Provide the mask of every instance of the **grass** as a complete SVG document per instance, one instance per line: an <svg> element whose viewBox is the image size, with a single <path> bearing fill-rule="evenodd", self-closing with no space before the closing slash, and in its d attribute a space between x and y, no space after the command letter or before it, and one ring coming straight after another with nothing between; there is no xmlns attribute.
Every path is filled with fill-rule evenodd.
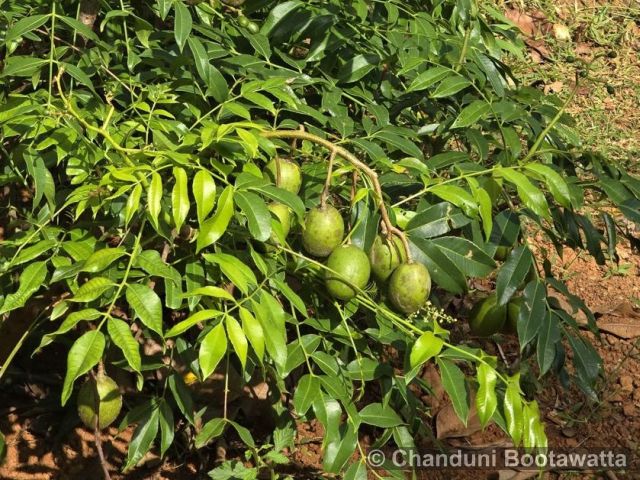
<svg viewBox="0 0 640 480"><path fill-rule="evenodd" d="M543 80L546 85L563 85L559 96L564 96L572 86L576 68L585 63L590 64L589 73L568 111L576 118L576 129L580 134L586 147L595 151L636 173L640 173L640 136L638 131L640 126L640 3L635 0L605 2L600 0L516 0L498 2L498 7L504 9L512 8L527 13L542 12L549 22L547 28L543 28L537 39L543 40L549 59L539 64L528 62L511 63L517 76L527 83ZM564 24L571 32L571 40L562 42L554 39L552 24ZM613 94L607 91L608 86L613 87ZM608 58L612 51L616 58ZM575 62L568 61L572 57L576 58Z"/></svg>

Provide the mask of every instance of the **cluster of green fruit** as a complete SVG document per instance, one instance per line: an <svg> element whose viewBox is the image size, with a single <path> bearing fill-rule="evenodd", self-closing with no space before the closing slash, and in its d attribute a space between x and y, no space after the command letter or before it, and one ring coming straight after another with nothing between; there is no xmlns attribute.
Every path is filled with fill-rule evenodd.
<svg viewBox="0 0 640 480"><path fill-rule="evenodd" d="M358 292L367 286L372 272L378 282L388 282L387 291L390 302L399 311L406 314L414 313L424 305L430 293L431 287L431 279L427 268L422 264L409 261L404 245L398 237L381 235L376 238L368 255L360 248L352 244L343 245L345 230L344 221L339 211L331 205L322 204L309 210L305 217L302 234L302 244L306 252L317 258L327 258L324 278L328 293L339 300L347 301L356 296ZM301 190L302 178L299 165L294 161L286 159L274 159L267 164L267 171L278 187L296 194ZM289 209L282 204L272 203L269 208L280 222L285 236L289 233L291 222ZM272 237L269 241L274 244L278 241Z"/></svg>
<svg viewBox="0 0 640 480"><path fill-rule="evenodd" d="M478 336L487 337L500 332L508 334L516 334L518 318L519 314L524 302L523 298L519 296L513 298L505 305L499 305L496 293L494 293L475 305L470 315L469 324L472 333Z"/></svg>
<svg viewBox="0 0 640 480"><path fill-rule="evenodd" d="M115 381L100 371L95 378L91 378L84 383L79 391L77 401L78 414L83 423L91 430L95 428L97 423L98 429L102 430L112 424L118 416L122 407L122 396Z"/></svg>

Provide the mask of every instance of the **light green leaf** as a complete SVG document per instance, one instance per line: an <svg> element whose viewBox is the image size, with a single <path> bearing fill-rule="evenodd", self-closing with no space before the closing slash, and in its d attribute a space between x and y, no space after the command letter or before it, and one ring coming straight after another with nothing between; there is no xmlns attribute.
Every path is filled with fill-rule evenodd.
<svg viewBox="0 0 640 480"><path fill-rule="evenodd" d="M451 126L451 128L464 128L474 124L483 117L486 113L490 111L491 105L487 102L483 100L476 100L464 108Z"/></svg>
<svg viewBox="0 0 640 480"><path fill-rule="evenodd" d="M410 355L410 365L412 369L424 363L439 354L444 344L443 340L437 337L431 332L427 331L421 335L412 347Z"/></svg>
<svg viewBox="0 0 640 480"><path fill-rule="evenodd" d="M210 420L203 426L201 430L197 435L195 439L195 444L196 448L200 449L212 440L218 437L223 433L226 423L225 419L221 418L215 418Z"/></svg>
<svg viewBox="0 0 640 480"><path fill-rule="evenodd" d="M220 323L210 331L204 338L200 346L198 357L201 370L202 370L203 378L208 378L215 370L217 366L224 356L227 350L227 339L223 324Z"/></svg>
<svg viewBox="0 0 640 480"><path fill-rule="evenodd" d="M234 349L234 351L240 360L243 369L245 369L246 365L248 350L248 342L242 328L237 320L230 316L225 316L225 324L228 337Z"/></svg>
<svg viewBox="0 0 640 480"><path fill-rule="evenodd" d="M269 239L271 232L271 215L264 201L258 196L250 192L242 191L237 191L235 197L236 202L247 219L249 230L252 236L257 240L263 242Z"/></svg>
<svg viewBox="0 0 640 480"><path fill-rule="evenodd" d="M148 210L151 220L157 230L158 227L158 221L161 210L161 201L163 193L163 188L162 179L157 172L152 172L151 179L147 195Z"/></svg>
<svg viewBox="0 0 640 480"><path fill-rule="evenodd" d="M95 366L101 360L105 345L105 339L103 334L97 330L92 330L87 332L76 340L68 352L67 365L67 369L64 381L61 398L61 404L64 406L70 397L75 380Z"/></svg>
<svg viewBox="0 0 640 480"><path fill-rule="evenodd" d="M180 335L197 324L216 317L223 313L219 311L210 309L206 309L197 312L191 315L186 319L174 325L166 332L165 337L168 338L174 337Z"/></svg>
<svg viewBox="0 0 640 480"><path fill-rule="evenodd" d="M524 174L512 169L498 167L494 171L494 175L505 179L516 186L519 196L526 206L538 215L546 219L550 219L550 214L547 201L543 193L535 186L531 182Z"/></svg>
<svg viewBox="0 0 640 480"><path fill-rule="evenodd" d="M216 193L216 186L212 175L207 170L201 169L195 175L192 184L192 189L196 204L197 214L199 224L203 223L205 219L213 209L215 205Z"/></svg>
<svg viewBox="0 0 640 480"><path fill-rule="evenodd" d="M259 361L262 362L264 355L265 348L264 331L259 321L244 307L240 307L239 313L242 323L242 328L254 351Z"/></svg>
<svg viewBox="0 0 640 480"><path fill-rule="evenodd" d="M191 15L187 6L181 1L176 1L174 4L175 13L174 30L174 37L181 53L191 32L193 24Z"/></svg>
<svg viewBox="0 0 640 480"><path fill-rule="evenodd" d="M128 198L125 207L125 226L129 226L128 225L137 211L140 205L140 201L142 193L142 187L140 184L136 184Z"/></svg>
<svg viewBox="0 0 640 480"><path fill-rule="evenodd" d="M109 289L116 285L109 279L104 277L94 277L89 280L80 287L72 298L67 300L71 302L81 302L85 303L90 302L96 299Z"/></svg>
<svg viewBox="0 0 640 480"><path fill-rule="evenodd" d="M154 291L146 285L140 284L129 284L126 290L126 297L127 301L143 324L162 337L163 336L162 327L162 304L160 299Z"/></svg>
<svg viewBox="0 0 640 480"><path fill-rule="evenodd" d="M515 448L520 444L522 438L524 425L523 424L523 411L522 402L519 384L519 374L510 378L507 387L504 400L504 410L507 427L507 430L513 441Z"/></svg>
<svg viewBox="0 0 640 480"><path fill-rule="evenodd" d="M85 262L81 270L85 272L95 273L99 272L107 268L114 262L126 254L125 249L119 248L107 248L99 250L91 254L91 255Z"/></svg>
<svg viewBox="0 0 640 480"><path fill-rule="evenodd" d="M172 209L174 222L178 232L181 228L188 215L190 207L188 192L187 175L185 170L180 167L174 167L173 174L176 182L173 188L171 197L172 201Z"/></svg>
<svg viewBox="0 0 640 480"><path fill-rule="evenodd" d="M141 369L141 359L138 342L134 338L129 325L125 321L111 317L108 319L107 326L109 335L114 344L123 352L123 354L129 365L135 372L140 373Z"/></svg>
<svg viewBox="0 0 640 480"><path fill-rule="evenodd" d="M320 393L320 383L317 376L306 374L298 380L294 393L293 402L296 412L300 416L304 416Z"/></svg>
<svg viewBox="0 0 640 480"><path fill-rule="evenodd" d="M465 377L460 368L452 362L438 357L437 362L440 369L441 376L444 389L448 394L453 404L454 410L465 426L467 425L469 411L468 396L465 381Z"/></svg>
<svg viewBox="0 0 640 480"><path fill-rule="evenodd" d="M571 196L568 184L560 174L550 166L537 163L531 163L526 165L526 169L537 174L539 180L544 181L548 187L555 200L565 208L571 208Z"/></svg>
<svg viewBox="0 0 640 480"><path fill-rule="evenodd" d="M233 215L234 205L234 191L232 186L227 186L220 196L215 215L210 219L204 222L201 226L197 239L197 244L196 253L217 241L225 232L230 221Z"/></svg>
<svg viewBox="0 0 640 480"><path fill-rule="evenodd" d="M477 369L477 376L479 387L476 396L476 406L478 417L483 427L486 426L493 415L497 407L497 399L495 389L497 377L496 371L486 363L480 363Z"/></svg>
<svg viewBox="0 0 640 480"><path fill-rule="evenodd" d="M380 403L370 403L361 410L360 409L359 416L363 423L383 428L395 427L404 423L395 411L388 405L385 406Z"/></svg>
<svg viewBox="0 0 640 480"><path fill-rule="evenodd" d="M21 307L26 303L33 294L41 288L45 281L47 273L47 264L44 262L36 262L28 265L20 275L18 290L14 293L8 294L0 308L0 314L6 313Z"/></svg>
<svg viewBox="0 0 640 480"><path fill-rule="evenodd" d="M133 436L128 448L126 465L123 470L126 471L137 464L151 448L153 442L157 435L159 427L159 419L160 413L158 406L154 406L148 410L140 421L134 432Z"/></svg>

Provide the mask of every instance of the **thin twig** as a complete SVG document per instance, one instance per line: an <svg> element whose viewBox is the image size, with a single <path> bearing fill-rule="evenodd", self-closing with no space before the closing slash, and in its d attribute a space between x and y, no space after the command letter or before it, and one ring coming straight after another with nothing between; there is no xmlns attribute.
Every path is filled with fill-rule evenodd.
<svg viewBox="0 0 640 480"><path fill-rule="evenodd" d="M95 438L95 443L105 480L112 480L109 473L108 468L102 447L101 437L101 433L99 427L99 419L97 414L96 416L94 432Z"/></svg>
<svg viewBox="0 0 640 480"><path fill-rule="evenodd" d="M389 238L394 234L400 237L406 251L408 262L412 263L412 258L408 242L404 232L393 226L389 217L387 209L385 205L381 187L377 173L354 155L345 149L336 145L330 141L306 132L289 130L261 131L261 135L266 138L273 138L288 139L295 138L308 141L323 146L349 162L354 166L365 173L373 184L377 197L377 206L381 214L386 230L386 234Z"/></svg>
<svg viewBox="0 0 640 480"><path fill-rule="evenodd" d="M333 170L333 166L336 155L335 150L332 150L330 155L328 168L327 169L327 173L323 190L321 195L320 204L323 209L326 207L327 200L329 196L329 191L331 186L331 182Z"/></svg>

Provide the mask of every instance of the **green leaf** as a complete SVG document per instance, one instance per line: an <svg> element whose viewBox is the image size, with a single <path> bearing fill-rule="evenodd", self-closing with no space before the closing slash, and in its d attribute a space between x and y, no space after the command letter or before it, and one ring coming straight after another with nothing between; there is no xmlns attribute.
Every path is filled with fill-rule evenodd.
<svg viewBox="0 0 640 480"><path fill-rule="evenodd" d="M97 330L90 330L76 340L69 350L67 360L67 368L61 396L61 403L64 407L71 394L75 380L95 366L101 360L105 345L105 339L103 334Z"/></svg>
<svg viewBox="0 0 640 480"><path fill-rule="evenodd" d="M6 456L6 443L4 435L0 431L0 466L3 463Z"/></svg>
<svg viewBox="0 0 640 480"><path fill-rule="evenodd" d="M162 327L163 316L162 313L162 304L158 295L150 288L146 285L140 284L129 284L126 290L126 297L127 301L143 324L162 337L163 336Z"/></svg>
<svg viewBox="0 0 640 480"><path fill-rule="evenodd" d="M538 335L537 348L536 348L538 364L540 369L540 376L544 375L551 367L555 358L556 352L556 345L560 342L561 338L560 330L558 326L559 317L553 315L549 312L545 313Z"/></svg>
<svg viewBox="0 0 640 480"><path fill-rule="evenodd" d="M200 77L207 86L207 94L210 93L216 101L221 103L227 100L229 92L227 82L224 77L217 68L210 63L206 50L198 38L191 35L188 39L188 43L196 64L196 69Z"/></svg>
<svg viewBox="0 0 640 480"><path fill-rule="evenodd" d="M54 240L42 240L29 247L23 249L15 258L10 264L12 266L16 266L33 260L49 250L59 243Z"/></svg>
<svg viewBox="0 0 640 480"><path fill-rule="evenodd" d="M410 354L410 365L412 369L423 364L440 353L444 344L443 340L437 337L431 332L428 331L422 334L415 343L412 348Z"/></svg>
<svg viewBox="0 0 640 480"><path fill-rule="evenodd" d="M10 28L6 32L4 40L4 44L7 45L25 34L34 30L45 24L51 15L45 14L41 15L34 15L23 18L18 21Z"/></svg>
<svg viewBox="0 0 640 480"><path fill-rule="evenodd" d="M136 184L128 198L125 208L125 226L129 226L128 225L137 211L139 207L142 193L142 187L140 184Z"/></svg>
<svg viewBox="0 0 640 480"><path fill-rule="evenodd" d="M370 403L361 410L359 412L359 416L363 423L383 428L395 427L404 423L398 415L389 405L385 406L380 403Z"/></svg>
<svg viewBox="0 0 640 480"><path fill-rule="evenodd" d="M110 279L103 277L94 277L85 283L76 291L74 296L67 300L71 302L81 302L85 303L93 301L99 297L109 289L114 287L115 285Z"/></svg>
<svg viewBox="0 0 640 480"><path fill-rule="evenodd" d="M12 76L21 77L29 77L39 70L43 65L48 64L48 60L41 59L27 56L10 56L6 61L0 78Z"/></svg>
<svg viewBox="0 0 640 480"><path fill-rule="evenodd" d="M232 186L227 186L220 196L215 215L210 219L204 222L201 226L197 239L197 244L196 253L210 245L214 243L224 234L233 215L234 207L234 191Z"/></svg>
<svg viewBox="0 0 640 480"><path fill-rule="evenodd" d="M307 412L315 400L320 394L320 383L317 376L308 374L306 374L298 380L293 399L293 403L298 416L304 416Z"/></svg>
<svg viewBox="0 0 640 480"><path fill-rule="evenodd" d="M269 13L261 28L260 33L267 36L273 29L283 21L282 20L304 4L297 0L293 0L277 4Z"/></svg>
<svg viewBox="0 0 640 480"><path fill-rule="evenodd" d="M179 232L188 215L190 207L188 192L187 175L184 169L180 167L174 167L173 171L175 182L171 197L172 201L172 210L174 222L177 230Z"/></svg>
<svg viewBox="0 0 640 480"><path fill-rule="evenodd" d="M521 245L512 250L506 261L499 270L496 282L496 291L499 305L506 305L507 303L525 280L533 264L533 256L527 245Z"/></svg>
<svg viewBox="0 0 640 480"><path fill-rule="evenodd" d="M241 440L250 448L255 449L255 442L249 430L235 422L230 420L229 423L233 426Z"/></svg>
<svg viewBox="0 0 640 480"><path fill-rule="evenodd" d="M248 351L248 344L247 339L243 331L243 329L235 318L227 315L225 318L225 324L228 338L231 343L236 354L240 360L243 370L246 368L246 364Z"/></svg>
<svg viewBox="0 0 640 480"><path fill-rule="evenodd" d="M464 275L458 267L435 245L429 240L418 238L410 236L410 246L413 245L412 252L415 260L425 264L434 282L444 289L452 293L458 294L466 292L467 288L466 280Z"/></svg>
<svg viewBox="0 0 640 480"><path fill-rule="evenodd" d="M251 189L257 191L265 196L279 203L281 203L291 208L301 222L304 220L305 210L304 204L299 196L286 190L270 185L266 185L264 186L255 187Z"/></svg>
<svg viewBox="0 0 640 480"><path fill-rule="evenodd" d="M526 206L532 210L536 214L546 219L550 219L550 214L547 201L543 193L535 186L534 186L525 175L515 170L499 167L494 170L494 175L498 177L502 177L517 187L519 196Z"/></svg>
<svg viewBox="0 0 640 480"><path fill-rule="evenodd" d="M200 346L198 357L201 369L203 374L203 378L207 378L213 373L217 366L224 356L227 350L227 339L223 324L221 322L215 327L204 337Z"/></svg>
<svg viewBox="0 0 640 480"><path fill-rule="evenodd" d="M447 256L456 266L461 271L466 275L472 277L484 277L493 272L496 266L494 260L490 257L479 247L469 240L464 238L447 236L434 239L431 242Z"/></svg>
<svg viewBox="0 0 640 480"><path fill-rule="evenodd" d="M474 217L478 211L478 207L476 202L472 195L466 190L460 187L452 185L437 185L429 189L431 193L445 200L462 209L467 216Z"/></svg>
<svg viewBox="0 0 640 480"><path fill-rule="evenodd" d="M567 339L574 353L573 362L579 375L588 385L592 385L598 377L602 369L602 360L593 346L580 337L576 337L572 335L567 335Z"/></svg>
<svg viewBox="0 0 640 480"><path fill-rule="evenodd" d="M174 37L181 53L189 37L193 26L192 18L188 8L182 1L176 1L174 4L175 13L174 32Z"/></svg>
<svg viewBox="0 0 640 480"><path fill-rule="evenodd" d="M507 426L507 430L513 441L515 447L519 446L522 437L524 425L523 422L523 413L522 402L519 383L519 374L510 378L507 387L504 399L504 410Z"/></svg>
<svg viewBox="0 0 640 480"><path fill-rule="evenodd" d="M85 262L81 271L93 273L99 272L107 268L114 262L126 254L125 249L119 248L107 248L99 250L91 254L91 255Z"/></svg>
<svg viewBox="0 0 640 480"><path fill-rule="evenodd" d="M163 457L170 446L173 443L175 428L174 418L172 410L168 402L164 400L160 404L159 410L160 442L160 456Z"/></svg>
<svg viewBox="0 0 640 480"><path fill-rule="evenodd" d="M180 411L189 422L190 424L194 425L195 421L194 416L194 409L193 402L190 391L185 384L182 378L179 374L175 373L168 377L167 383L173 395L173 397Z"/></svg>
<svg viewBox="0 0 640 480"><path fill-rule="evenodd" d="M147 195L148 211L152 222L156 229L158 229L158 221L161 210L161 201L163 193L163 188L162 179L157 172L152 172L151 179Z"/></svg>
<svg viewBox="0 0 640 480"><path fill-rule="evenodd" d="M263 330L266 349L275 363L281 373L285 370L287 358L286 337L285 314L279 302L269 294L263 290L260 303L252 302L254 312L259 320Z"/></svg>
<svg viewBox="0 0 640 480"><path fill-rule="evenodd" d="M464 108L451 126L451 128L464 128L472 125L485 116L491 110L491 105L487 102L483 100L476 100Z"/></svg>
<svg viewBox="0 0 640 480"><path fill-rule="evenodd" d="M218 253L214 254L205 254L203 257L209 262L218 264L223 274L244 294L248 294L250 285L257 285L257 279L252 269L235 256L222 253Z"/></svg>
<svg viewBox="0 0 640 480"><path fill-rule="evenodd" d="M544 285L541 281L537 280L531 282L525 287L523 296L524 302L520 310L517 322L518 337L520 342L521 352L526 345L534 339L538 332L545 314L546 304L545 306L546 292Z"/></svg>
<svg viewBox="0 0 640 480"><path fill-rule="evenodd" d="M440 370L443 386L450 398L453 404L454 410L462 422L466 426L468 420L469 410L468 395L465 382L465 377L461 370L453 362L438 357L437 362Z"/></svg>
<svg viewBox="0 0 640 480"><path fill-rule="evenodd" d="M451 73L450 69L440 66L435 67L427 70L419 75L411 84L408 89L408 93L409 92L424 90L447 77Z"/></svg>
<svg viewBox="0 0 640 480"><path fill-rule="evenodd" d="M226 424L225 419L221 418L215 418L210 420L203 426L201 430L197 435L195 439L195 446L199 449L203 447L212 440L220 436L224 431Z"/></svg>
<svg viewBox="0 0 640 480"><path fill-rule="evenodd" d="M566 208L571 208L571 196L568 184L562 176L555 170L549 166L537 163L531 163L526 165L526 169L537 174L538 178L542 181L546 182L548 188L554 198L558 203Z"/></svg>
<svg viewBox="0 0 640 480"><path fill-rule="evenodd" d="M343 66L338 74L338 78L341 82L350 83L357 81L361 79L379 64L380 58L374 54L360 54L351 59Z"/></svg>
<svg viewBox="0 0 640 480"><path fill-rule="evenodd" d="M460 76L454 76L444 79L438 86L432 95L433 98L442 98L452 96L468 86L472 84L467 78Z"/></svg>
<svg viewBox="0 0 640 480"><path fill-rule="evenodd" d="M477 369L477 376L479 387L476 396L476 406L478 417L483 427L487 425L497 408L497 399L495 389L497 377L497 373L492 367L485 363L480 363Z"/></svg>
<svg viewBox="0 0 640 480"><path fill-rule="evenodd" d="M186 319L172 326L165 334L165 338L171 338L180 335L199 323L204 322L213 318L220 316L222 312L210 309L206 309L197 312L193 314Z"/></svg>
<svg viewBox="0 0 640 480"><path fill-rule="evenodd" d="M222 288L209 285L208 286L200 287L189 291L183 294L184 297L201 296L207 296L215 298L221 298L227 300L233 301L235 300L232 294L228 291Z"/></svg>
<svg viewBox="0 0 640 480"><path fill-rule="evenodd" d="M28 265L20 275L18 290L14 293L8 294L0 308L0 314L6 313L19 308L23 307L32 295L41 288L45 281L47 273L47 264L44 262L36 262Z"/></svg>
<svg viewBox="0 0 640 480"><path fill-rule="evenodd" d="M259 361L262 362L264 355L265 347L264 332L260 322L246 309L240 306L239 313L242 323L242 327L245 334L251 345L252 346Z"/></svg>
<svg viewBox="0 0 640 480"><path fill-rule="evenodd" d="M140 373L141 371L141 359L138 342L134 338L129 325L125 321L111 317L108 320L107 326L109 335L114 344L122 351L129 365L135 372Z"/></svg>
<svg viewBox="0 0 640 480"><path fill-rule="evenodd" d="M216 193L216 186L212 175L206 170L201 169L195 175L192 184L192 190L196 204L197 216L199 224L203 223L205 219L213 209L215 205Z"/></svg>
<svg viewBox="0 0 640 480"><path fill-rule="evenodd" d="M263 242L269 239L271 232L271 215L264 201L258 196L249 192L237 191L235 197L236 202L246 217L248 222L249 231L256 240Z"/></svg>
<svg viewBox="0 0 640 480"><path fill-rule="evenodd" d="M126 471L137 464L151 448L153 442L157 435L159 427L159 418L160 414L159 407L154 407L149 409L139 423L135 430L127 452L127 460L123 470Z"/></svg>

